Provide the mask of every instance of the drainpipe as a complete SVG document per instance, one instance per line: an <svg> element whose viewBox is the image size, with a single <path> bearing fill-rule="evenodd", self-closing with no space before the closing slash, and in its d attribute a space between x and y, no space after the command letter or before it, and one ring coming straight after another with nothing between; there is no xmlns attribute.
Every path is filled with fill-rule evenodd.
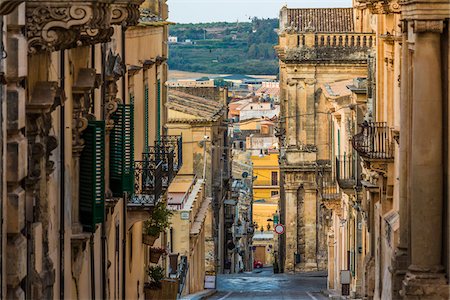
<svg viewBox="0 0 450 300"><path fill-rule="evenodd" d="M122 249L122 300L126 300L126 248L127 228L126 216L127 210L127 206L126 208L128 196L126 192L125 192L123 196L123 203L122 207L123 211L123 218Z"/></svg>
<svg viewBox="0 0 450 300"><path fill-rule="evenodd" d="M126 192L123 195L122 213L123 217L122 251L122 299L125 300L126 298L126 246L127 228L127 224L126 220L127 216L127 202L128 196ZM126 27L122 25L121 36L121 40L122 60L125 67L125 73L122 79L122 100L125 104L126 96L126 83L125 79L127 74L126 65L125 33Z"/></svg>
<svg viewBox="0 0 450 300"><path fill-rule="evenodd" d="M60 279L59 277L60 300L65 298L64 292L65 272L64 263L65 233L65 167L65 106L61 104L60 109L60 167L61 169L60 180L60 233L59 258L60 264ZM61 49L60 54L60 86L61 90L65 91L65 51Z"/></svg>
<svg viewBox="0 0 450 300"><path fill-rule="evenodd" d="M90 240L90 263L91 279L91 299L94 300L95 298L96 293L95 292L95 267L94 262L95 264L94 253L94 233L91 233Z"/></svg>
<svg viewBox="0 0 450 300"><path fill-rule="evenodd" d="M107 243L106 236L106 209L104 209L103 214L103 221L101 225L101 261L102 259L101 267L102 289L102 299L107 299L106 278L106 267L107 269L106 262L107 258L106 247L106 241ZM101 67L102 77L101 96L101 101L103 107L106 102L106 84L105 86L106 80L106 66L105 62L106 56L106 46L103 42L101 45ZM101 119L105 120L106 113L104 108L103 110L102 108L103 118ZM95 50L94 52L93 59L95 56Z"/></svg>
<svg viewBox="0 0 450 300"><path fill-rule="evenodd" d="M0 206L0 264L0 299L4 299L3 294L4 273L3 270L3 249L4 251L3 242L4 219L3 202ZM4 86L0 82L0 119L3 123L3 101L5 100L4 95ZM2 49L4 48L3 37L3 15L0 19L0 48ZM3 147L3 140L4 136L2 131L0 134L1 138L0 139L2 150L2 155L5 149ZM3 175L4 173L3 168L0 171L0 177L3 182ZM0 66L3 73L3 62ZM1 53L2 57L4 53ZM3 192L3 188L1 191Z"/></svg>

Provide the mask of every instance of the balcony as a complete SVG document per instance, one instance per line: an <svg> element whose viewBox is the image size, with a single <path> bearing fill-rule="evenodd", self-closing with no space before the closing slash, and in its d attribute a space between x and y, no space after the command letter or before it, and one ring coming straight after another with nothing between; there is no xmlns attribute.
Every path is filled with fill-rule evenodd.
<svg viewBox="0 0 450 300"><path fill-rule="evenodd" d="M355 158L351 155L345 155L341 156L336 156L336 176L337 182L340 188L344 190L353 190L356 184L356 177Z"/></svg>
<svg viewBox="0 0 450 300"><path fill-rule="evenodd" d="M162 163L162 173L163 181L162 185L164 189L168 188L174 177L174 149L169 146L160 146L149 146L146 153L143 153L143 160L157 161Z"/></svg>
<svg viewBox="0 0 450 300"><path fill-rule="evenodd" d="M151 160L147 159L142 161L135 161L134 166L135 181L134 184L134 192L128 201L128 208L135 208L137 209L146 208L150 209L154 207L160 199L163 191L163 173L162 162L160 161Z"/></svg>
<svg viewBox="0 0 450 300"><path fill-rule="evenodd" d="M175 173L177 173L181 168L183 164L182 149L183 140L181 135L162 135L160 141L156 141L156 145L162 147L171 147L174 151L174 158L173 165Z"/></svg>
<svg viewBox="0 0 450 300"><path fill-rule="evenodd" d="M352 140L352 144L354 149L359 153L362 158L369 160L393 160L394 156L394 140L392 136L391 130L385 122L365 122L360 125L361 129L361 132L355 135Z"/></svg>
<svg viewBox="0 0 450 300"><path fill-rule="evenodd" d="M333 177L332 174L319 172L317 180L317 184L319 193L320 194L322 199L327 200L340 200L341 195L336 181Z"/></svg>

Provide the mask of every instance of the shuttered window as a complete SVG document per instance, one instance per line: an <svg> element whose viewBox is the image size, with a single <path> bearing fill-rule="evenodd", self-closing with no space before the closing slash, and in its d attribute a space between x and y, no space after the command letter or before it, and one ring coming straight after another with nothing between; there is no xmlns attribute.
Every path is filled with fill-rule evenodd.
<svg viewBox="0 0 450 300"><path fill-rule="evenodd" d="M134 161L134 104L119 104L117 111L112 115L112 119L114 122L114 127L111 132L110 137L110 187L114 197L122 197L124 192L132 193L134 186L134 173L133 169Z"/></svg>
<svg viewBox="0 0 450 300"><path fill-rule="evenodd" d="M80 157L80 170L79 199L80 221L86 231L94 232L96 228L96 224L104 221L105 197L105 187L104 183L105 171L105 121L89 121L88 125L82 135L85 145Z"/></svg>

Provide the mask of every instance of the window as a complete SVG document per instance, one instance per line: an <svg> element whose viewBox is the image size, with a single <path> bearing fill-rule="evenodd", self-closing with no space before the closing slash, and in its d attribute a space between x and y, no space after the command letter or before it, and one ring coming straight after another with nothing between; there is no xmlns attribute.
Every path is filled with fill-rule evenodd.
<svg viewBox="0 0 450 300"><path fill-rule="evenodd" d="M272 172L271 175L271 182L273 186L277 186L278 184L278 172Z"/></svg>
<svg viewBox="0 0 450 300"><path fill-rule="evenodd" d="M133 169L134 165L134 105L132 104L127 105L123 104L119 104L116 112L112 115L112 119L114 122L114 127L111 131L110 138L110 187L114 197L122 197L124 192L132 193L134 189L134 173Z"/></svg>
<svg viewBox="0 0 450 300"><path fill-rule="evenodd" d="M85 142L84 148L80 157L80 172L79 201L80 221L83 226L84 230L91 232L95 232L97 223L103 222L104 218L105 194L105 187L104 183L105 171L105 121L89 121L87 127L83 132L82 137Z"/></svg>
<svg viewBox="0 0 450 300"><path fill-rule="evenodd" d="M279 193L278 191L271 191L271 197L277 196Z"/></svg>

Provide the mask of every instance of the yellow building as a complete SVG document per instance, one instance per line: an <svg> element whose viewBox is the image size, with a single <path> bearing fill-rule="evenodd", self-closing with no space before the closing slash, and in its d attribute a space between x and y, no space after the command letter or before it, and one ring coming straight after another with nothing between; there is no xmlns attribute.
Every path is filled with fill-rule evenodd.
<svg viewBox="0 0 450 300"><path fill-rule="evenodd" d="M211 199L205 197L205 180L199 179L194 175L178 175L170 186L168 193L168 206L173 212L171 219L171 227L168 235L170 252L178 256L179 255L181 259L185 258L189 268L184 282L181 282L182 295L195 293L204 289L205 273L205 228L204 224L210 204ZM171 270L169 261L170 273L175 274L180 270Z"/></svg>
<svg viewBox="0 0 450 300"><path fill-rule="evenodd" d="M253 184L254 201L257 202L262 199L266 203L277 203L279 198L279 172L278 153L272 151L266 155L255 155L251 157L253 165L253 174L256 178Z"/></svg>
<svg viewBox="0 0 450 300"><path fill-rule="evenodd" d="M280 191L279 186L279 172L278 153L272 150L268 150L271 151L266 155L252 155L251 159L253 167L253 176L256 178L253 183L253 207L252 216L255 227L255 232L253 238L253 246L256 247L254 253L254 259L259 260L264 264L272 264L274 259L274 246L273 221L267 221L274 218L278 214L279 196Z"/></svg>

